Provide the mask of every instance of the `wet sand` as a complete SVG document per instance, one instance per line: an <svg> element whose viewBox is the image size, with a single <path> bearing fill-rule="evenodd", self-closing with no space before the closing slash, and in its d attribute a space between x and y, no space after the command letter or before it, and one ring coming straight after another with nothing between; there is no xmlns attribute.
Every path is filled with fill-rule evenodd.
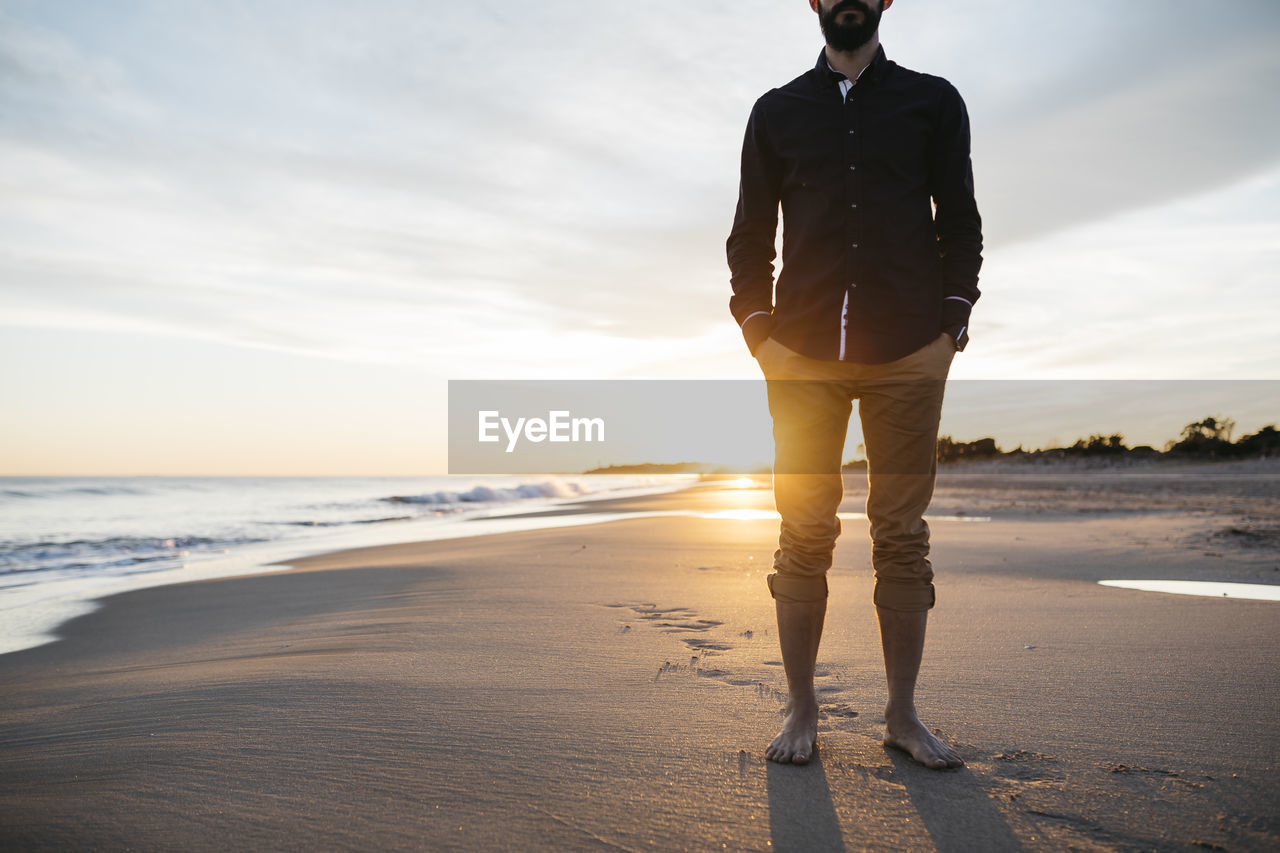
<svg viewBox="0 0 1280 853"><path fill-rule="evenodd" d="M592 526L363 549L309 558L287 572L147 589L106 599L102 609L68 624L55 644L0 657L0 848L626 849L1261 850L1280 847L1278 605L1099 587L1102 578L1152 578L1280 583L1280 555L1271 542L1215 534L1239 525L1267 528L1268 489L1216 509L1212 494L1189 488L1182 504L1139 514L1142 491L1098 489L1087 512L1037 486L1044 505L1035 511L1005 483L955 485L943 473L938 513L974 506L959 489L988 490L990 522L934 521L933 536L938 589L918 695L921 717L959 750L968 767L948 772L927 771L879 744L885 691L874 622L866 522L848 519L838 551L818 679L823 710L817 759L803 768L767 763L762 752L780 724L784 683L765 583L778 528L773 519L639 518ZM615 502L610 509L771 509L768 490L701 490ZM1062 472L1060 489L1096 489L1077 472ZM843 510L862 509L855 490Z"/></svg>

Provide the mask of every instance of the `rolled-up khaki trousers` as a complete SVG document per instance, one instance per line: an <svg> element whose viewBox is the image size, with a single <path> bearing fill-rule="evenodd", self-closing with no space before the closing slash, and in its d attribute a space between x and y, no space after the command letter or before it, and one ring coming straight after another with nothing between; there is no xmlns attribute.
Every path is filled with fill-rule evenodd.
<svg viewBox="0 0 1280 853"><path fill-rule="evenodd" d="M875 605L898 611L926 611L935 605L932 567L929 559L929 528L923 516L932 498L937 467L936 444L945 384L955 350L951 337L944 333L927 345L898 360L878 365L810 359L769 338L758 346L756 356L766 380L775 447L774 494L782 525L768 586L774 599L796 602L822 601L828 595L827 575L841 527L837 513L844 494L841 462L853 400L857 399L868 464L868 493L865 510L869 519L875 584L873 598Z"/></svg>

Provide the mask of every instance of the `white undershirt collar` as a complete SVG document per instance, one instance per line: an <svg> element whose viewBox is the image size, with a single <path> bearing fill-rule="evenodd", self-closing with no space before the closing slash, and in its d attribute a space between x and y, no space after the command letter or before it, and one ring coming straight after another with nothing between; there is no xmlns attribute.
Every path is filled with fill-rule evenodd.
<svg viewBox="0 0 1280 853"><path fill-rule="evenodd" d="M854 81L850 81L846 76L842 76L839 83L842 99L847 100L849 92L867 71L871 66L871 62L867 62L869 63L860 71L858 76ZM842 73L837 71L833 68L828 60L824 58L828 68L833 73L838 74Z"/></svg>

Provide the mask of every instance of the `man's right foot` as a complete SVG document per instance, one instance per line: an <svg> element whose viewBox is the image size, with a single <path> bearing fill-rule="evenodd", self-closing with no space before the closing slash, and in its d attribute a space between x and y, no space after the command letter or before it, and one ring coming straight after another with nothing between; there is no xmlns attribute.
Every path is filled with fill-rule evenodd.
<svg viewBox="0 0 1280 853"><path fill-rule="evenodd" d="M766 750L765 754L767 759L783 763L805 764L810 760L815 750L816 743L818 707L815 695L799 701L789 697L786 707L786 714L781 732L777 735Z"/></svg>

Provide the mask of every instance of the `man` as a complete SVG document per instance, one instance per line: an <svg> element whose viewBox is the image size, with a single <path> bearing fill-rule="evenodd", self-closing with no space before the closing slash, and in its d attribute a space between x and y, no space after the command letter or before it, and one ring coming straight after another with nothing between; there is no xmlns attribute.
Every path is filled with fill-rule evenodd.
<svg viewBox="0 0 1280 853"><path fill-rule="evenodd" d="M844 494L840 463L853 399L858 399L868 462L868 505L875 577L874 600L881 635L889 693L884 742L931 768L959 767L962 759L921 723L913 703L929 610L935 605L925 511L932 497L936 468L936 439L945 382L954 353L964 347L981 263L981 220L974 200L967 111L956 89L940 78L911 71L888 60L878 40L879 21L893 0L809 0L827 42L815 68L756 101L744 140L739 201L727 248L733 293L729 306L766 378L775 439L774 493L783 524L768 587L774 599L789 693L783 728L765 752L772 761L805 763L816 747L818 706L812 678L826 610L827 573L840 527L837 510ZM782 266L773 297L773 263L779 204L784 222Z"/></svg>

